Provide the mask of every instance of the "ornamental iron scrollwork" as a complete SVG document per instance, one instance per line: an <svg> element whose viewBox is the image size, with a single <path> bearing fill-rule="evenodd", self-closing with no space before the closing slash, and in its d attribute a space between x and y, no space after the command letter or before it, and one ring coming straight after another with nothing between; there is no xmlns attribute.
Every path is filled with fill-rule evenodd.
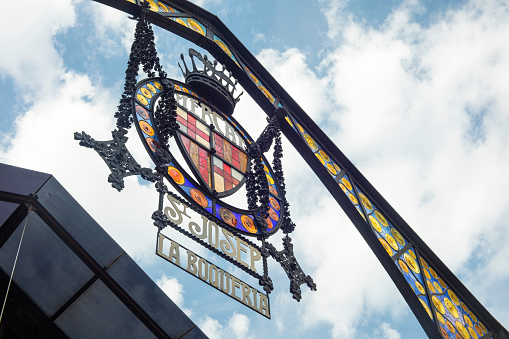
<svg viewBox="0 0 509 339"><path fill-rule="evenodd" d="M281 251L277 251L273 244L267 243L267 250L274 259L279 262L287 274L290 281L290 291L295 300L300 301L301 299L301 291L300 286L305 283L312 291L316 291L316 285L311 277L304 273L294 255L293 246L291 239L287 234L283 239L283 243L284 249Z"/></svg>
<svg viewBox="0 0 509 339"><path fill-rule="evenodd" d="M80 146L93 149L97 152L107 165L111 172L108 178L108 182L111 183L112 187L120 191L125 187L124 182L125 177L133 175L139 175L145 180L153 182L157 181L159 177L158 173L149 168L145 168L138 164L130 153L125 145L128 139L125 135L127 131L122 129L112 131L113 139L108 141L96 141L89 135L84 132L74 134L74 139L80 141Z"/></svg>
<svg viewBox="0 0 509 339"><path fill-rule="evenodd" d="M107 181L120 192L125 186L124 177L139 174L143 179L155 183L155 188L159 195L158 209L152 214L153 223L160 232L168 226L193 240L257 279L267 295L275 288L268 274L267 258L271 257L281 265L290 280L290 292L297 301L301 300L301 284L307 284L313 291L317 287L309 275L304 274L294 255L291 239L288 235L296 228L291 220L286 195L281 159L283 155L281 138L280 123L287 115L284 109L278 108L267 120L268 124L256 141L250 139L241 127L231 116L241 94L233 96L238 83L224 65L219 70L217 60L212 62L193 49L188 52L192 63L192 71L188 68L181 54L184 69L179 65L186 80L187 89L179 82L167 78L159 62L154 42L154 35L150 24L145 17L148 7L144 4L138 17L132 46L127 66L124 88L115 116L117 128L112 131L113 140L97 141L84 132L76 132L74 136L81 146L94 149L105 162L111 171ZM199 106L207 105L216 112L214 117L229 125L230 132L223 134L212 122L204 128L209 128L209 161L219 157L215 137L220 136L223 143L232 147L233 141L228 139L228 133L238 136L236 147L246 156L245 179L238 179L239 188L245 181L248 210L242 210L223 203L220 198L237 191L224 189L219 196L213 185L199 194L212 201L212 212L208 212L182 190L170 173L170 168L178 172L183 170L171 154L169 140L174 138L183 152L183 138L190 138L189 134L183 134L180 114L186 114L176 99L186 95ZM260 253L263 266L263 274L243 265L218 249L175 223L165 214L164 197L171 198L207 218L218 226L227 230ZM140 166L127 149L127 131L134 122L146 148L156 165L154 170ZM242 216L242 224L246 221L253 230L249 232L233 227L220 212L226 208ZM283 250L279 251L266 240L280 228L286 236L283 240ZM273 171L263 156L274 146ZM189 179L195 190L205 185L206 180L196 181L186 174L185 183ZM150 79L136 83L140 64ZM166 185L164 179L168 180L185 199L170 190ZM245 237L246 233L261 242L260 247ZM197 67L196 61L203 63L203 70ZM218 213L215 209L218 204L222 206ZM232 161L224 155L223 162ZM277 214L270 206L277 206Z"/></svg>

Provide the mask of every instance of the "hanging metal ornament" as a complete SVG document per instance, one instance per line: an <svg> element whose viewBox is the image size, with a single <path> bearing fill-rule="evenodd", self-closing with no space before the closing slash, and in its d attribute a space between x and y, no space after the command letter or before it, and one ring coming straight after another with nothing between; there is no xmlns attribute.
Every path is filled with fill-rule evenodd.
<svg viewBox="0 0 509 339"><path fill-rule="evenodd" d="M119 191L123 189L125 176L137 175L154 183L159 196L159 205L152 217L158 229L158 245L167 239L177 245L159 232L168 226L187 236L257 279L265 292L268 305L268 295L274 288L268 273L267 258L271 257L282 265L290 281L290 292L298 302L301 298L300 285L307 284L312 291L317 289L311 277L303 272L294 255L291 239L288 235L296 228L291 220L286 194L281 159L283 155L279 123L288 115L283 108L276 109L258 139L254 140L232 115L240 96L234 97L237 82L223 66L192 49L188 50L192 67L188 68L182 54L184 82L167 78L159 63L154 43L154 36L150 25L145 19L145 8L138 20L126 74L124 91L116 113L117 129L112 131L113 141L96 141L84 132L74 134L80 145L96 150L112 171L107 180ZM136 162L127 149L126 130L134 124L149 155L155 164L155 169L143 168ZM202 228L186 230L176 222L179 211L176 205L182 205L198 213L206 220ZM231 235L237 242L237 257L210 240L211 224L220 227L225 236ZM224 202L224 198L236 194L245 183L247 194L247 210ZM280 228L285 235L281 252L268 242L268 238L277 233ZM263 261L263 274L257 272L253 263L258 254ZM135 83L140 64L150 77ZM251 251L251 265L242 261L240 250ZM273 168L264 156L274 143ZM245 302L249 306L270 318L268 309ZM173 209L164 206L165 198L172 202ZM183 155L184 163L177 161L176 153ZM176 146L170 147L170 138L174 138ZM167 181L175 189L176 194L167 187ZM214 279L207 282L214 286ZM253 295L261 292L253 290ZM209 234L207 242L207 226ZM257 244L249 238L261 243Z"/></svg>

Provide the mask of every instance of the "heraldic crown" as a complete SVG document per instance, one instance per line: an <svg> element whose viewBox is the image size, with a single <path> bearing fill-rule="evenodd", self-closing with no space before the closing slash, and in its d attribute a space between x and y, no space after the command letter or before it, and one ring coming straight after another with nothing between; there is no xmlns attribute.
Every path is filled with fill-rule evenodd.
<svg viewBox="0 0 509 339"><path fill-rule="evenodd" d="M222 64L222 70L218 69L218 63L215 59L212 63L205 54L203 57L200 53L193 49L189 49L189 54L192 64L192 70L190 71L185 62L184 57L181 53L181 58L184 64L185 72L179 62L179 66L185 78L185 82L204 95L210 102L213 105L224 113L230 115L233 113L235 106L239 99L242 93L235 98L234 95L238 81L232 77L232 72L226 73L226 67ZM197 58L203 65L203 70L199 70L196 65L194 58Z"/></svg>

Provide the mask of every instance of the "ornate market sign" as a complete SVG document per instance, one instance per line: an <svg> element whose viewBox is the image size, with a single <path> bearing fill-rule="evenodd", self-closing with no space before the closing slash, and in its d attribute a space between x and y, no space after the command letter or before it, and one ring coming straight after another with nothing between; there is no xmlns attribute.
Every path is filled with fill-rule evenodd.
<svg viewBox="0 0 509 339"><path fill-rule="evenodd" d="M156 56L151 27L142 16L138 21L126 75L125 90L116 113L117 127L112 133L113 139L109 141L96 141L84 132L74 134L80 145L96 150L112 171L107 180L119 191L123 189L125 176L136 175L154 183L159 196L159 205L151 217L158 229L156 251L157 255L264 316L270 318L269 294L274 288L268 273L267 259L271 257L281 264L290 280L290 292L298 302L301 298L300 285L306 284L314 291L316 286L310 276L304 274L295 257L289 234L294 230L285 196L285 187L281 160L282 147L279 123L287 117L283 109L277 109L260 136L256 140L231 116L240 96L234 97L237 82L226 69L192 49L188 50L192 66L190 70L182 57L185 82L167 78ZM183 234L256 279L262 288L262 292L171 239L167 231ZM155 169L142 168L131 155L126 147L127 131L134 123L142 142L155 165ZM244 184L246 189L247 209L227 203L224 198L237 194ZM284 233L283 250L279 251L267 240L280 230ZM150 77L135 83L140 63ZM263 155L273 147L273 167Z"/></svg>

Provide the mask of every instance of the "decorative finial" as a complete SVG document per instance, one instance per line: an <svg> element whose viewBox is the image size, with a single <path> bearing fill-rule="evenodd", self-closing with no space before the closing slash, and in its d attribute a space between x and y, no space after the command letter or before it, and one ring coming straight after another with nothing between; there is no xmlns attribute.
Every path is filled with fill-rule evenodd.
<svg viewBox="0 0 509 339"><path fill-rule="evenodd" d="M189 49L189 54L192 65L192 70L190 71L185 62L184 57L181 53L181 58L184 65L184 69L179 65L180 68L187 84L195 88L211 103L224 113L230 115L232 114L236 104L243 93L242 91L235 99L234 94L238 81L232 76L232 72L227 71L225 65L221 65L222 70L218 68L218 63L215 59L212 63L205 54L203 57L200 53L193 49ZM199 70L196 65L194 58L198 59L203 65L203 70Z"/></svg>

